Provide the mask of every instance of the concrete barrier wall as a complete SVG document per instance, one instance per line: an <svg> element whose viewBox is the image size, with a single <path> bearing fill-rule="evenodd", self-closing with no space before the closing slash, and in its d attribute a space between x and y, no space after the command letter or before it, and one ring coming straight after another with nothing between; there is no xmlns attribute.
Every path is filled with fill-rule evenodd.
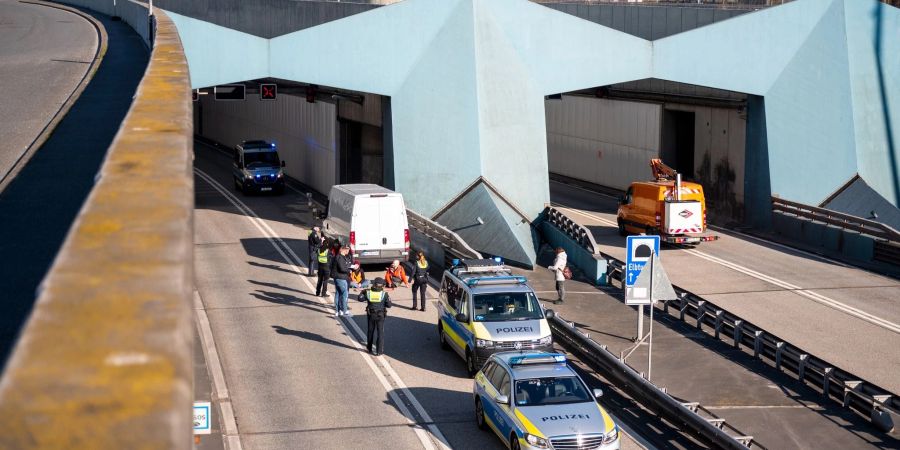
<svg viewBox="0 0 900 450"><path fill-rule="evenodd" d="M37 300L0 383L0 448L152 448L185 449L192 448L192 355L193 229L192 122L190 118L190 87L185 56L175 27L164 14L159 14L155 46L146 72L127 115L98 174L97 183L82 208L39 291ZM84 2L83 6L109 13L102 2Z"/></svg>
<svg viewBox="0 0 900 450"><path fill-rule="evenodd" d="M773 216L773 231L787 238L820 249L823 253L833 255L863 264L875 264L874 258L875 238L855 231L845 230L835 226L821 222L813 221L795 216L776 212Z"/></svg>
<svg viewBox="0 0 900 450"><path fill-rule="evenodd" d="M111 16L117 16L130 25L142 38L145 44L149 49L150 41L149 22L148 18L149 12L146 4L130 0L64 0L66 1L56 2L85 8Z"/></svg>
<svg viewBox="0 0 900 450"><path fill-rule="evenodd" d="M598 255L594 255L579 245L572 239L568 237L565 233L546 221L542 221L539 229L540 229L543 239L553 247L562 247L567 253L569 266L574 266L581 270L585 277L596 285L607 285L609 281L607 274L607 261Z"/></svg>

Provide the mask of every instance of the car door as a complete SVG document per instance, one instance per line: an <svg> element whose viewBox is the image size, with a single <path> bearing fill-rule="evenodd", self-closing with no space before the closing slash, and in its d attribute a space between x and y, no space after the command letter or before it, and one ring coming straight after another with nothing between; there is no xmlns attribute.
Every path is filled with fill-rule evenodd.
<svg viewBox="0 0 900 450"><path fill-rule="evenodd" d="M491 414L490 418L496 427L502 438L506 440L513 428L514 424L512 418L512 410L509 403L511 402L511 378L510 374L505 367L498 365L491 375L491 384L493 388L491 402ZM507 397L508 403L498 403L495 399L497 395L503 395Z"/></svg>

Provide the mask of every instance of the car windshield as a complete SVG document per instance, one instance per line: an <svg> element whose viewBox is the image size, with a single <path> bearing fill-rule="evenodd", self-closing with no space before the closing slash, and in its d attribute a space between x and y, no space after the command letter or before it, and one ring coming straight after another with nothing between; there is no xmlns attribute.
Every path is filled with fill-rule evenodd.
<svg viewBox="0 0 900 450"><path fill-rule="evenodd" d="M276 166L280 165L280 160L277 152L273 151L268 151L264 152L246 152L244 155L245 167L250 168L268 166Z"/></svg>
<svg viewBox="0 0 900 450"><path fill-rule="evenodd" d="M538 300L532 292L516 292L514 293L492 293L478 294L473 296L474 318L476 322L487 322L542 319L543 315Z"/></svg>
<svg viewBox="0 0 900 450"><path fill-rule="evenodd" d="M545 378L539 378L519 380L515 382L515 405L520 406L534 406L585 402L592 401L592 399L583 383L577 377L549 377Z"/></svg>

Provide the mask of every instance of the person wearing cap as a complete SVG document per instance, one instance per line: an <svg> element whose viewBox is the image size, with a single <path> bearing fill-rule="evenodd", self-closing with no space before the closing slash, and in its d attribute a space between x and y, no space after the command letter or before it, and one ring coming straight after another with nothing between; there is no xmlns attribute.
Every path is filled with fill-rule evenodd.
<svg viewBox="0 0 900 450"><path fill-rule="evenodd" d="M384 279L386 280L386 286L389 288L395 288L398 283L402 283L404 287L409 287L409 285L404 268L403 267L398 260L393 260L391 265L386 270Z"/></svg>
<svg viewBox="0 0 900 450"><path fill-rule="evenodd" d="M348 307L349 285L349 278L352 262L349 256L349 247L343 245L339 247L338 254L334 256L331 262L331 274L335 287L334 306L335 304L335 316L352 316Z"/></svg>
<svg viewBox="0 0 900 450"><path fill-rule="evenodd" d="M323 245L324 238L318 226L314 226L308 235L308 276L313 276L313 274L317 272L318 264L318 255Z"/></svg>
<svg viewBox="0 0 900 450"><path fill-rule="evenodd" d="M367 303L366 311L367 313L367 348L370 354L377 356L384 352L384 322L387 315L387 308L393 307L388 292L384 292L385 280L379 277L373 281L371 288L363 291L357 297L358 301ZM375 349L373 353L373 344L375 344ZM377 331L377 337L374 335Z"/></svg>
<svg viewBox="0 0 900 450"><path fill-rule="evenodd" d="M413 282L412 287L412 308L413 310L417 309L417 293L421 300L421 307L420 311L424 312L426 308L426 291L428 282L428 274L427 272L429 265L424 253L420 251L418 251L412 275Z"/></svg>

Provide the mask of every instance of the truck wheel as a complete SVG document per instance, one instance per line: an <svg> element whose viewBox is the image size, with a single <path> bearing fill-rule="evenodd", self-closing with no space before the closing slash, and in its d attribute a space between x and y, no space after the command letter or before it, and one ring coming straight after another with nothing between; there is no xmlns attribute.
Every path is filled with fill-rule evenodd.
<svg viewBox="0 0 900 450"><path fill-rule="evenodd" d="M618 228L618 232L620 236L624 237L628 234L625 228L625 226L621 219L619 219L618 221L617 219Z"/></svg>

